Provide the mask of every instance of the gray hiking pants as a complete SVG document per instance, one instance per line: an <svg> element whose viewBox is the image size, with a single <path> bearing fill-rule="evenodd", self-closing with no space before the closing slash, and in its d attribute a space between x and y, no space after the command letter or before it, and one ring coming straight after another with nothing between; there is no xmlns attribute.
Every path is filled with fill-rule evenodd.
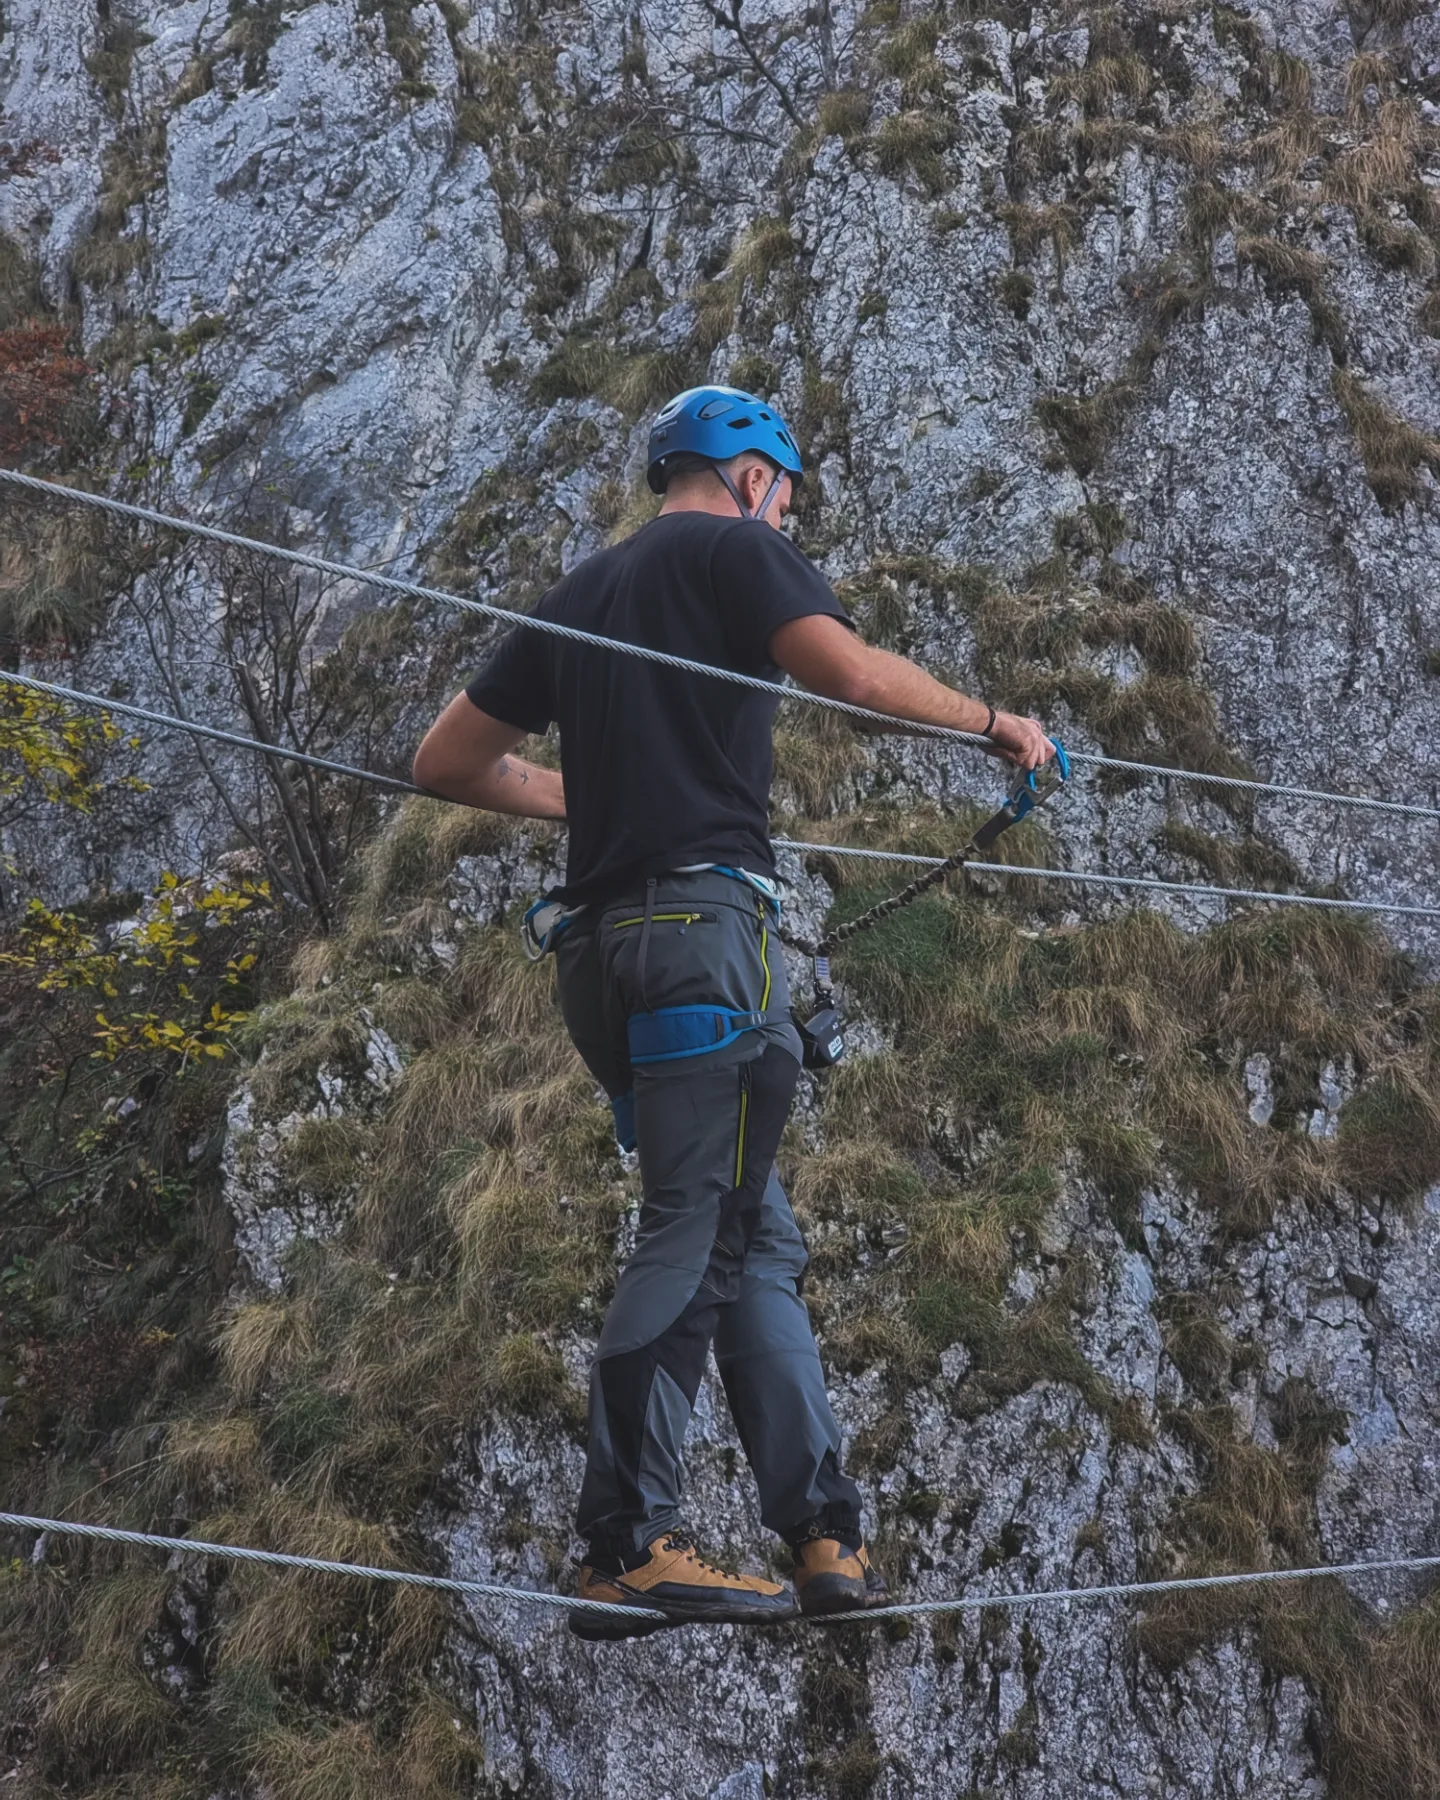
<svg viewBox="0 0 1440 1800"><path fill-rule="evenodd" d="M595 1554L629 1558L680 1520L682 1444L711 1342L737 1429L758 1484L764 1525L785 1537L818 1518L833 1532L859 1533L859 1493L840 1467L841 1442L799 1286L808 1256L773 1163L798 1079L801 1044L789 1015L788 981L771 905L743 882L711 871L661 877L646 891L583 915L562 935L556 952L562 1013L580 1055L614 1102L632 1093L643 1193L637 1240L607 1312L591 1377L588 1457L576 1524ZM645 1061L658 1047L643 1023L664 1009L688 1007L764 1015L764 1022L704 1049Z"/></svg>

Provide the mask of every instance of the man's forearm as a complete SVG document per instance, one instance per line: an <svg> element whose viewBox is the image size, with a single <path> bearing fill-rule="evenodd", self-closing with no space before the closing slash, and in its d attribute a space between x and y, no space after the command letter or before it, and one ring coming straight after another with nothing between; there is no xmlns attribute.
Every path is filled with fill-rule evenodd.
<svg viewBox="0 0 1440 1800"><path fill-rule="evenodd" d="M466 772L463 776L445 776L432 781L430 790L450 799L479 809L515 816L564 821L566 816L563 781L559 772L534 765L508 753L486 770Z"/></svg>
<svg viewBox="0 0 1440 1800"><path fill-rule="evenodd" d="M905 658L873 646L866 646L862 669L864 699L859 702L873 710L925 724L933 724L976 733L984 732L991 715L989 706L948 687Z"/></svg>

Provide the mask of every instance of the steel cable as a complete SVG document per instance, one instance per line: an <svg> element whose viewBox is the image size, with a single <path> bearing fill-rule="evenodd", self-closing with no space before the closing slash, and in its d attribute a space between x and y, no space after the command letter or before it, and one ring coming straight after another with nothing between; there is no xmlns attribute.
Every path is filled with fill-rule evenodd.
<svg viewBox="0 0 1440 1800"><path fill-rule="evenodd" d="M277 760L298 762L330 773L379 785L389 790L455 802L401 779L314 755L13 672L0 670L0 682L76 704L114 712L162 727L260 753ZM990 874L1179 893L1227 899L1251 900L1378 914L1440 918L1440 908L1235 888L1091 872L972 861L964 865L968 870ZM777 839L773 846L798 852L936 867L948 859L895 851Z"/></svg>
<svg viewBox="0 0 1440 1800"><path fill-rule="evenodd" d="M0 1513L0 1526L356 1578L376 1580L584 1612L624 1616L629 1619L665 1619L665 1613L528 1589L230 1545L11 1513ZM1071 1588L961 1596L942 1600L905 1602L832 1615L808 1622L828 1624L998 1608L1015 1610L1035 1605L1131 1598L1315 1579L1334 1579L1389 1572L1421 1572L1440 1568L1440 1555L1423 1555L1289 1569L1276 1569Z"/></svg>
<svg viewBox="0 0 1440 1800"><path fill-rule="evenodd" d="M623 642L488 603L247 537L11 470L0 469L0 482L239 549L266 555L323 573L395 593L453 606L473 613L594 647L632 656L683 672L717 679L897 729L904 734L965 743L993 752L993 746L982 735L913 721L837 699L631 643ZM1440 807L1359 796L1077 751L1070 754L1073 763L1239 791L1320 802L1440 821Z"/></svg>

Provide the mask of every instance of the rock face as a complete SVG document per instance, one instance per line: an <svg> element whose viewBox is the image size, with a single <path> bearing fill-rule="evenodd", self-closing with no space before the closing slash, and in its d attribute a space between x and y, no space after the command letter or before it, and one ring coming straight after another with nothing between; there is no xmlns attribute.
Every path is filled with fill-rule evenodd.
<svg viewBox="0 0 1440 1800"><path fill-rule="evenodd" d="M658 25L619 0L580 9L333 0L6 0L0 48L0 226L37 263L50 304L79 303L88 353L109 372L105 475L116 492L217 522L254 521L349 561L518 600L599 545L634 496L648 406L691 377L763 385L802 426L816 469L802 539L837 583L879 570L906 602L902 647L966 684L1004 681L1009 664L942 571L983 564L1017 593L1067 581L1091 604L1155 602L1190 621L1199 658L1184 668L1103 633L1041 665L1044 703L1072 747L1191 762L1203 740L1275 781L1439 804L1440 328L1440 26L1430 8L1352 3L969 6L967 17L781 0L729 14L684 0ZM958 1613L800 1657L794 1639L680 1631L616 1650L581 1647L547 1613L477 1606L451 1653L456 1684L474 1696L495 1791L709 1800L1166 1795L1294 1800L1324 1792L1311 1688L1272 1676L1244 1631L1166 1667L1138 1653L1121 1605ZM1017 1306L1043 1288L1062 1249L1082 1242L1095 1274L1082 1345L1092 1370L1149 1416L1191 1392L1163 1338L1156 1294L1213 1293L1223 1329L1264 1352L1228 1402L1248 1439L1273 1446L1284 1384L1303 1381L1349 1420L1317 1486L1324 1554L1342 1561L1440 1546L1434 1261L1440 1193L1411 1227L1348 1202L1324 1218L1287 1208L1264 1239L1232 1244L1181 1187L1146 1192L1137 1236L1077 1180L1014 1280ZM959 1349L905 1399L901 1450L866 1481L920 1599L1134 1580L1201 1474L1180 1436L1137 1441L1071 1383L1046 1381L978 1413ZM1057 865L1253 885L1235 846L1259 841L1303 883L1382 903L1440 907L1433 821L1263 797L1248 820L1184 782L1078 783L1049 824ZM548 1586L565 1543L581 1451L553 1428L498 1417L476 1425L425 1525L453 1574ZM69 680L171 708L182 690L219 722L248 728L223 671L206 574L181 558L120 596ZM227 1187L250 1280L275 1288L290 1239L333 1231L341 1215L282 1188L272 1152L300 1119L264 1121L243 1092L233 1104ZM76 886L216 854L234 828L177 748L123 843L97 830L64 851ZM706 1384L695 1426L690 1505L708 1540L745 1549L760 1535L718 1384ZM877 749L847 799L994 800L968 754L905 743ZM490 923L524 888L474 860L454 880L455 908ZM892 1407L875 1372L836 1379L846 1430L862 1435ZM144 624L164 598L200 672L171 685ZM358 587L332 590L311 631L321 650L375 600ZM1330 1136L1354 1072L1328 1063L1309 1133ZM419 651L406 678L430 704L462 676ZM1250 1119L1270 1118L1269 1062L1245 1064ZM1433 964L1436 922L1408 918L1395 939ZM382 1093L400 1062L377 1027L367 1080ZM1382 1616L1412 1597L1398 1580L1357 1588ZM1221 901L1176 902L1187 928L1224 918ZM1129 905L1078 889L1075 921ZM377 747L400 761L416 709ZM313 1117L348 1107L321 1084Z"/></svg>

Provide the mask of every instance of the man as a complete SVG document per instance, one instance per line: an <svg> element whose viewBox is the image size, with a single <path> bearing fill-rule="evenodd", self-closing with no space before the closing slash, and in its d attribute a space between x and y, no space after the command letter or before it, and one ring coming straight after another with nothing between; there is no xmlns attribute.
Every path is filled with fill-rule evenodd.
<svg viewBox="0 0 1440 1800"><path fill-rule="evenodd" d="M801 1046L791 1015L767 822L776 696L516 626L425 737L413 764L420 785L480 809L569 822L564 912L552 934L563 1017L579 1052L613 1102L621 1144L638 1148L643 1192L637 1241L607 1313L591 1378L588 1457L576 1524L589 1545L580 1574L581 1596L660 1611L671 1621L778 1622L799 1610L810 1616L878 1604L887 1591L863 1544L859 1491L841 1467L841 1442L800 1290L807 1252L773 1165L800 1068ZM819 572L779 530L803 470L794 439L769 405L739 390L708 386L681 393L658 414L650 438L648 484L665 499L656 519L567 574L538 604L537 617L771 679L785 671L811 690L911 720L985 733L1011 762L1033 769L1053 754L1041 727L953 692L904 659L862 644ZM680 1528L681 1446L711 1343L733 1416L760 1492L762 1520L792 1547L796 1589L708 1564ZM663 1625L574 1612L570 1629L588 1638L641 1636ZM561 773L517 760L515 746L559 721Z"/></svg>

